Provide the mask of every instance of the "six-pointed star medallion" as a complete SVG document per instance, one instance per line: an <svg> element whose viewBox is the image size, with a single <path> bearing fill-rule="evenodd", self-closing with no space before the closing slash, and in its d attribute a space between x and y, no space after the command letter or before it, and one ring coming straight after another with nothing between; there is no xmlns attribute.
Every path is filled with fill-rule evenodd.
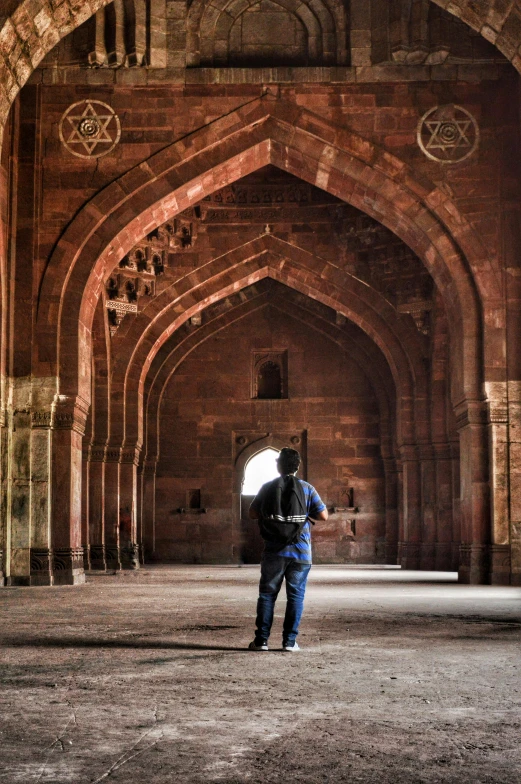
<svg viewBox="0 0 521 784"><path fill-rule="evenodd" d="M425 113L419 123L417 137L419 146L428 157L441 163L454 163L464 160L476 149L479 137L479 131L476 121L468 111L456 105L449 105L434 108Z"/></svg>
<svg viewBox="0 0 521 784"><path fill-rule="evenodd" d="M85 100L71 106L63 116L60 125L60 138L69 151L80 157L99 157L110 152L119 140L120 134L120 128L119 119L113 110L108 105L98 101Z"/></svg>

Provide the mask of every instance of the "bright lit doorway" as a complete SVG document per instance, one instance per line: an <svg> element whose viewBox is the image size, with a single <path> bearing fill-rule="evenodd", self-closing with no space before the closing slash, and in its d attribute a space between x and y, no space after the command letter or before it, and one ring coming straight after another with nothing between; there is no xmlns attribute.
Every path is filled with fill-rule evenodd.
<svg viewBox="0 0 521 784"><path fill-rule="evenodd" d="M276 463L279 454L279 450L269 447L257 453L246 463L242 488L242 495L254 497L258 492L263 484L270 481L279 475L277 470Z"/></svg>

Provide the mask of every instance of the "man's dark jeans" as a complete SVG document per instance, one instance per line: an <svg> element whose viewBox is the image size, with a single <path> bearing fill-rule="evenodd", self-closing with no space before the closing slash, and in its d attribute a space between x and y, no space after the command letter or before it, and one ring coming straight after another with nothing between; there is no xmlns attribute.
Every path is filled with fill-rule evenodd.
<svg viewBox="0 0 521 784"><path fill-rule="evenodd" d="M273 620L275 603L285 577L286 585L287 603L283 627L283 644L291 645L295 642L303 610L305 590L311 564L301 563L293 559L276 555L264 554L261 565L261 574L257 607L256 630L255 640L257 644L268 641Z"/></svg>

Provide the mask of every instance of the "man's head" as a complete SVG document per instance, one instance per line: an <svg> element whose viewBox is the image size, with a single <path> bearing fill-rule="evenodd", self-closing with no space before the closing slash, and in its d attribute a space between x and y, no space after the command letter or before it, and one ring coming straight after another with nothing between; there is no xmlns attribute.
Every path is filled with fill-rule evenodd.
<svg viewBox="0 0 521 784"><path fill-rule="evenodd" d="M277 459L277 465L280 475L294 474L298 470L301 460L299 452L294 449L285 447L281 450Z"/></svg>

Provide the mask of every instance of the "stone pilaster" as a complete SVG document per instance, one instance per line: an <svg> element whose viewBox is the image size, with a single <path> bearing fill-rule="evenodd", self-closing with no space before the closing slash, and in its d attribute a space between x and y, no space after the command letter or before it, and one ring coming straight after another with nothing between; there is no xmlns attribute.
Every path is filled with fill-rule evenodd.
<svg viewBox="0 0 521 784"><path fill-rule="evenodd" d="M419 447L421 478L421 532L420 569L432 571L435 567L436 518L435 514L436 504L436 487L435 456L433 447L429 444L424 444Z"/></svg>
<svg viewBox="0 0 521 784"><path fill-rule="evenodd" d="M81 528L82 454L82 438L84 433L88 407L81 399L57 394L53 407L52 470L52 509L54 582L61 585L70 584L79 584L85 582Z"/></svg>
<svg viewBox="0 0 521 784"><path fill-rule="evenodd" d="M521 381L510 381L508 385L509 411L509 467L510 489L510 515L509 538L511 557L511 585L521 585Z"/></svg>
<svg viewBox="0 0 521 784"><path fill-rule="evenodd" d="M470 584L487 584L489 576L491 535L490 514L490 498L487 421L487 408L483 400L464 400L455 409L458 430L460 437L461 461L461 536L459 578L460 582Z"/></svg>
<svg viewBox="0 0 521 784"><path fill-rule="evenodd" d="M387 564L397 564L398 560L398 539L399 533L398 528L399 524L398 517L398 480L396 462L392 457L386 457L384 461L385 485L385 539L383 561Z"/></svg>
<svg viewBox="0 0 521 784"><path fill-rule="evenodd" d="M104 571L107 567L106 559L105 536L104 502L105 484L105 444L91 444L88 456L89 469L88 474L88 486L83 489L88 498L88 532L90 569Z"/></svg>
<svg viewBox="0 0 521 784"><path fill-rule="evenodd" d="M137 540L137 469L139 461L140 450L133 446L128 446L121 449L120 460L120 515L119 519L120 553L121 564L124 569L138 569L140 564Z"/></svg>
<svg viewBox="0 0 521 784"><path fill-rule="evenodd" d="M435 520L436 539L434 551L434 569L441 571L453 571L452 551L453 535L453 511L453 481L451 445L447 442L434 444L436 489Z"/></svg>
<svg viewBox="0 0 521 784"><path fill-rule="evenodd" d="M399 547L400 565L405 569L419 569L421 561L421 476L416 447L412 445L401 445L400 450L400 455L403 468L403 539Z"/></svg>
<svg viewBox="0 0 521 784"><path fill-rule="evenodd" d="M490 571L488 581L492 584L510 584L510 510L509 495L510 491L509 460L509 410L508 391L506 383L495 382L486 384L488 404L489 454L491 497L491 548L489 556L489 567ZM509 551L506 558L505 548Z"/></svg>
<svg viewBox="0 0 521 784"><path fill-rule="evenodd" d="M119 530L119 468L120 448L111 445L106 448L105 455L104 475L105 479L103 500L104 510L105 548L106 566L107 570L121 570Z"/></svg>
<svg viewBox="0 0 521 784"><path fill-rule="evenodd" d="M155 504L156 490L155 485L156 479L157 457L146 457L143 464L142 475L142 492L143 496L142 509L142 539L143 559L153 555L155 550Z"/></svg>

